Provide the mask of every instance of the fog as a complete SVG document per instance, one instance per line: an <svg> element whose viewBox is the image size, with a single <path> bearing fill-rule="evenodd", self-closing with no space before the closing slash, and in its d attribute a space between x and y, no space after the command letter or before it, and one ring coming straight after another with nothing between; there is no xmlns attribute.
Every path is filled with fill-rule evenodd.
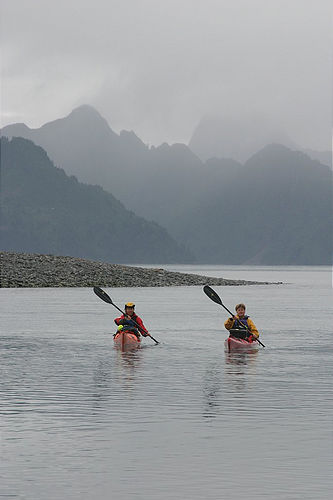
<svg viewBox="0 0 333 500"><path fill-rule="evenodd" d="M202 118L213 115L241 121L252 116L265 118L253 120L259 130L268 122L295 143L305 147L319 150L330 149L331 139L332 82L331 65L331 2L324 0L161 0L31 0L27 2L16 0L1 0L2 91L1 96L2 126L21 121L32 127L38 127L47 122L66 115L74 108L85 103L92 105L105 117L114 131L133 130L147 144L189 142L196 127Z"/></svg>

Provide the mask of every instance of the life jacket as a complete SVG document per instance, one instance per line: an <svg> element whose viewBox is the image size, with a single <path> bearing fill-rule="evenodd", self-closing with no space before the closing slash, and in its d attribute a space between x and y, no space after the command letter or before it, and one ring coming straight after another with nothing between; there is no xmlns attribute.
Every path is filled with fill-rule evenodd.
<svg viewBox="0 0 333 500"><path fill-rule="evenodd" d="M248 319L250 317L245 315L241 320L237 319L235 321L232 328L234 329L241 328L239 329L244 329L244 327L249 330Z"/></svg>
<svg viewBox="0 0 333 500"><path fill-rule="evenodd" d="M139 337L140 335L140 333L134 322L138 321L137 320L137 316L138 315L134 314L131 316L131 320L129 320L123 319L128 323L123 324L123 330L129 331L133 333Z"/></svg>
<svg viewBox="0 0 333 500"><path fill-rule="evenodd" d="M236 319L233 326L229 331L230 331L230 335L234 337L244 339L251 343L255 340L255 335L254 337L250 330L247 319L248 321L249 316L245 316L240 320Z"/></svg>
<svg viewBox="0 0 333 500"><path fill-rule="evenodd" d="M242 328L243 329L235 329L233 328L229 330L229 335L232 337L240 339L245 339L247 340L250 334L251 333L247 330Z"/></svg>

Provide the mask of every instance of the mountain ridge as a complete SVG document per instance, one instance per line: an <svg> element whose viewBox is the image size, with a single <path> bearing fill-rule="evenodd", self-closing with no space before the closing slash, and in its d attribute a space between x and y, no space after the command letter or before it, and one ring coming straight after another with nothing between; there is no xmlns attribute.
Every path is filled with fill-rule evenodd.
<svg viewBox="0 0 333 500"><path fill-rule="evenodd" d="M331 264L331 237L324 232L324 227L332 227L332 194L330 188L332 180L332 170L302 152L292 150L283 144L271 144L257 151L243 164L232 159L212 158L203 163L184 143L171 145L164 143L157 147L144 145L134 133L126 132L113 136L115 142L106 138L96 143L95 136L101 137L97 130L78 141L75 133L65 134L58 130L48 138L58 159L55 163L63 168L68 175L75 175L82 182L102 186L136 214L149 220L153 220L165 228L174 239L191 250L198 262L236 264L251 262L267 264ZM244 246L239 239L237 228L248 243ZM59 136L65 136L66 144L59 145ZM317 227L322 227L323 235L317 234ZM81 114L80 127L85 127ZM84 116L89 109L80 109ZM42 142L37 133L34 138ZM108 131L104 122L103 129Z"/></svg>

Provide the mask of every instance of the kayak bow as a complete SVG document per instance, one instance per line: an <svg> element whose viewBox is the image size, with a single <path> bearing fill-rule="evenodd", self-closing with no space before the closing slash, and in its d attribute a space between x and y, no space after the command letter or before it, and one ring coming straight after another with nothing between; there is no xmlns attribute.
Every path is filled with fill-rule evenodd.
<svg viewBox="0 0 333 500"><path fill-rule="evenodd" d="M247 340L240 338L236 338L232 336L229 336L225 341L225 347L227 351L234 351L251 352L255 351L259 349L259 345L258 341L254 340L253 342L248 342Z"/></svg>
<svg viewBox="0 0 333 500"><path fill-rule="evenodd" d="M130 350L138 348L141 344L141 340L132 332L130 331L122 330L117 332L114 336L114 345L122 350Z"/></svg>

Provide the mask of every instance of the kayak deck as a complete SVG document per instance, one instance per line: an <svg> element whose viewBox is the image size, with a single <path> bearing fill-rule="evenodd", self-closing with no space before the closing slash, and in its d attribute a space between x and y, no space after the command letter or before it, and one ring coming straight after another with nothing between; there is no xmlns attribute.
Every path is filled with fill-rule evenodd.
<svg viewBox="0 0 333 500"><path fill-rule="evenodd" d="M255 340L252 342L248 342L247 340L230 336L225 341L225 348L228 352L233 351L243 351L241 352L249 351L251 352L259 349L259 343Z"/></svg>
<svg viewBox="0 0 333 500"><path fill-rule="evenodd" d="M141 344L141 340L132 332L128 331L122 331L124 330L117 332L114 336L114 343L115 347L119 348L122 350L129 350L138 348Z"/></svg>

